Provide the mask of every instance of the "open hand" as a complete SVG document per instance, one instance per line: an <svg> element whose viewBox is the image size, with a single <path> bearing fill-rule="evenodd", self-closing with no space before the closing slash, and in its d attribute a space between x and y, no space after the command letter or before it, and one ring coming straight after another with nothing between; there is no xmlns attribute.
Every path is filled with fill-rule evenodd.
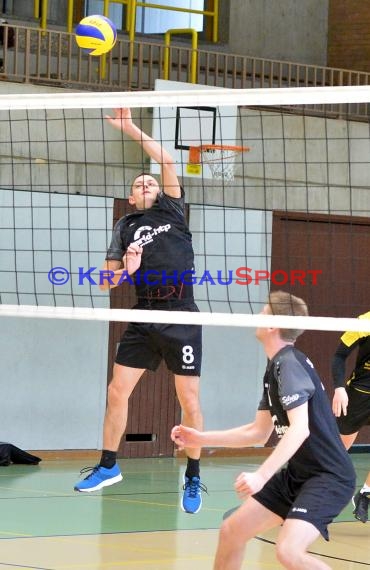
<svg viewBox="0 0 370 570"><path fill-rule="evenodd" d="M115 128L124 132L129 132L134 125L131 114L131 108L115 108L114 111L114 117L108 116L105 117L110 124Z"/></svg>
<svg viewBox="0 0 370 570"><path fill-rule="evenodd" d="M345 387L341 387L335 389L334 395L332 403L332 411L336 417L340 417L342 413L345 417L347 414L348 400L348 396Z"/></svg>

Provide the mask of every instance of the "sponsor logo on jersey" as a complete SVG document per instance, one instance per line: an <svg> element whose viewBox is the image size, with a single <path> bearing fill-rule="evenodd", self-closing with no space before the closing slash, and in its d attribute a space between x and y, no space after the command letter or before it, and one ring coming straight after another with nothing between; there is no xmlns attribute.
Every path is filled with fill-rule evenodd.
<svg viewBox="0 0 370 570"><path fill-rule="evenodd" d="M296 393L296 394L285 396L284 395L281 399L282 404L286 405L286 406L291 404L299 399L299 394Z"/></svg>
<svg viewBox="0 0 370 570"><path fill-rule="evenodd" d="M148 244L153 242L155 237L160 234L164 232L168 232L171 228L171 224L162 225L154 228L150 226L142 226L138 228L135 232L134 237L134 242L139 246L143 247Z"/></svg>
<svg viewBox="0 0 370 570"><path fill-rule="evenodd" d="M275 431L278 437L281 438L287 431L289 427L290 426L285 425L281 425L277 423L277 417L274 415L272 419L273 419Z"/></svg>
<svg viewBox="0 0 370 570"><path fill-rule="evenodd" d="M309 511L306 508L302 507L293 507L292 510L292 512L299 512L306 513Z"/></svg>

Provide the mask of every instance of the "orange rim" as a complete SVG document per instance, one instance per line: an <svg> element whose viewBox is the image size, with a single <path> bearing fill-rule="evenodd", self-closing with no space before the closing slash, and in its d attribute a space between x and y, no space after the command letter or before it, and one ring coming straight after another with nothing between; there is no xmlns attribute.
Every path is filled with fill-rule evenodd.
<svg viewBox="0 0 370 570"><path fill-rule="evenodd" d="M246 152L250 150L250 147L237 146L233 145L218 145L212 144L210 145L201 145L198 147L201 151L204 150L228 150L238 152Z"/></svg>
<svg viewBox="0 0 370 570"><path fill-rule="evenodd" d="M238 153L250 151L250 147L246 147L233 145L224 145L206 144L208 145L190 146L189 149L189 164L201 164L201 155L202 151L213 150L225 150L232 151Z"/></svg>

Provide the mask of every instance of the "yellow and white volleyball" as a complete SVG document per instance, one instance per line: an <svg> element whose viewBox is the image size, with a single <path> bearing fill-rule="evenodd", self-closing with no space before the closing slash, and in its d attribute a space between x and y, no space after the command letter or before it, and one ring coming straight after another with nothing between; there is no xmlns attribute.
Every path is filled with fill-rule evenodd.
<svg viewBox="0 0 370 570"><path fill-rule="evenodd" d="M86 51L90 55L99 56L110 51L116 43L117 37L117 31L115 26L107 17L100 15L91 15L82 19L77 26L75 32L75 36L78 46Z"/></svg>

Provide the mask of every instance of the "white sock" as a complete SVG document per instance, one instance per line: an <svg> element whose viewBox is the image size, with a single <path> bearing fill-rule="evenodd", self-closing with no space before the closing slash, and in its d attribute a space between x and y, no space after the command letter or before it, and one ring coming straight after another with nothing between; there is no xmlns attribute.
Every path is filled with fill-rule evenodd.
<svg viewBox="0 0 370 570"><path fill-rule="evenodd" d="M361 495L363 493L370 493L370 486L366 485L366 483L365 483L360 491Z"/></svg>

